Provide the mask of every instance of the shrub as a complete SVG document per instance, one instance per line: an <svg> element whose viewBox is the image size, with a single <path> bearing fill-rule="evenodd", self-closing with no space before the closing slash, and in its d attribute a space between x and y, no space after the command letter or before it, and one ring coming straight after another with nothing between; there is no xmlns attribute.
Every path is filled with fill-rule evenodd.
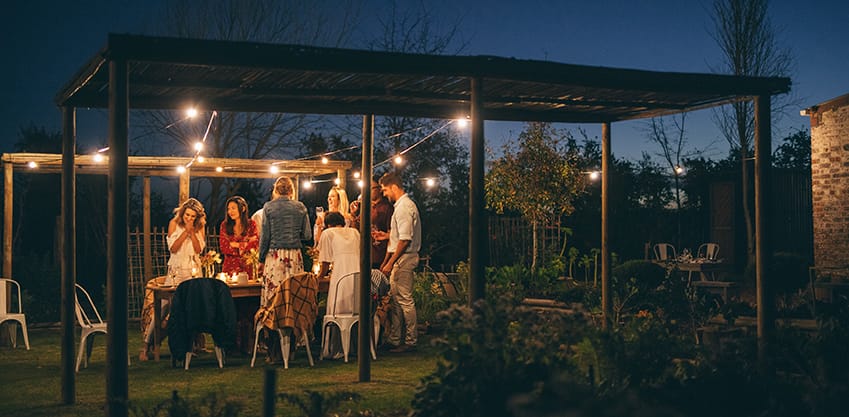
<svg viewBox="0 0 849 417"><path fill-rule="evenodd" d="M508 401L513 394L529 392L542 381L569 367L570 347L577 341L584 323L574 316L553 312L543 313L518 305L513 297L501 296L478 301L473 307L455 305L438 315L445 325L445 335L434 341L439 354L436 372L424 378L413 400L413 414L417 416L494 416L507 415Z"/></svg>

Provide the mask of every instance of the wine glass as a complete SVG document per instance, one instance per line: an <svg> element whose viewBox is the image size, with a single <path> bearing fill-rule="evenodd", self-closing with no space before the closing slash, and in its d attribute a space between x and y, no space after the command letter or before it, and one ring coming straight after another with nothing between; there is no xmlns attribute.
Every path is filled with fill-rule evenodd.
<svg viewBox="0 0 849 417"><path fill-rule="evenodd" d="M167 286L171 286L175 285L176 282L176 278L178 274L178 269L176 266L170 265L168 267L168 274L166 278L165 285Z"/></svg>

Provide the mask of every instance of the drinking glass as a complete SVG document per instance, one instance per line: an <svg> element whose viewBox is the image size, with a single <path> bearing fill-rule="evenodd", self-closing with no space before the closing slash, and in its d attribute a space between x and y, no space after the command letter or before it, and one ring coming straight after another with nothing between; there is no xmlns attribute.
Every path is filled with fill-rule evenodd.
<svg viewBox="0 0 849 417"><path fill-rule="evenodd" d="M175 266L168 266L168 274L165 281L165 285L168 286L172 286L176 284L176 280L178 273L178 268Z"/></svg>
<svg viewBox="0 0 849 417"><path fill-rule="evenodd" d="M322 207L316 207L315 210L316 216L319 217L324 218L324 208Z"/></svg>

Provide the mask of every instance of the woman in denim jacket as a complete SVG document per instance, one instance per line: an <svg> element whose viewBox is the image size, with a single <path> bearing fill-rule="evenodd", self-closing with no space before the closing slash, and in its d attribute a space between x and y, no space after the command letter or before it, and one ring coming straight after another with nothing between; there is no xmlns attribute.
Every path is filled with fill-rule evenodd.
<svg viewBox="0 0 849 417"><path fill-rule="evenodd" d="M288 277L303 272L304 268L303 259L301 250L303 245L302 241L308 241L313 237L307 209L303 203L292 199L294 192L294 183L289 177L280 177L275 181L272 199L263 206L264 217L261 229L259 249L259 260L264 272L263 289L261 302L263 306L267 305L271 300L277 287Z"/></svg>

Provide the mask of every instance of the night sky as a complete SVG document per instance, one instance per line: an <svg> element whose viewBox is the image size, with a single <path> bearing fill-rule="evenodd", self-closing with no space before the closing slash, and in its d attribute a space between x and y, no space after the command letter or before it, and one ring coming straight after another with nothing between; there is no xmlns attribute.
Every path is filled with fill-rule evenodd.
<svg viewBox="0 0 849 417"><path fill-rule="evenodd" d="M720 65L720 52L709 32L712 28L710 0L651 1L569 1L434 0L426 2L437 16L462 23L459 38L467 45L458 52L465 55L492 55L578 64L679 72L709 72ZM33 1L8 3L2 15L2 48L5 64L0 67L6 86L0 94L0 152L11 152L20 127L32 124L57 132L61 125L61 114L52 101L54 96L79 68L105 44L108 32L150 34L155 20L168 6L167 0L119 1ZM774 142L799 129L807 129L810 123L797 110L849 93L849 0L831 0L804 2L782 0L771 3L771 18L778 29L781 45L790 50L795 60L795 71L791 74L793 95L800 103L774 124ZM712 123L709 110L692 113L687 122L690 147L705 150L707 156L722 158L727 152L727 145ZM639 121L612 124L614 155L637 159L642 149L654 154L657 147L648 143ZM78 109L80 145L105 143L105 111ZM485 127L489 144L494 145L519 131L521 124L489 121ZM373 10L385 7L386 1L369 0L363 14L364 28L376 27L368 22ZM585 125L590 136L599 136L600 127ZM418 5L419 1L398 1L403 5Z"/></svg>

